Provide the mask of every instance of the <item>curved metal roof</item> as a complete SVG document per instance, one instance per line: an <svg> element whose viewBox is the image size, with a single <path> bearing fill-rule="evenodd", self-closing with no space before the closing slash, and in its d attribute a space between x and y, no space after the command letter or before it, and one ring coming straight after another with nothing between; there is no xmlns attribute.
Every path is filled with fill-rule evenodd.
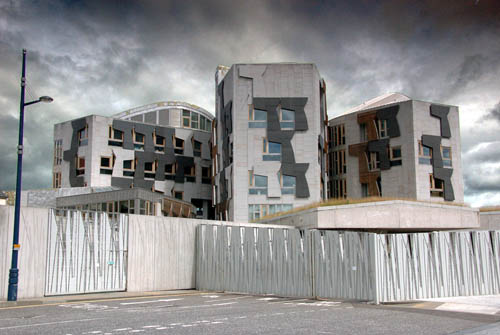
<svg viewBox="0 0 500 335"><path fill-rule="evenodd" d="M202 108L198 106L191 104L183 102L177 101L164 101L133 108L116 114L111 116L114 118L122 119L144 114L154 111L174 108L178 108L185 109L197 112L208 118L210 120L214 120L214 115Z"/></svg>

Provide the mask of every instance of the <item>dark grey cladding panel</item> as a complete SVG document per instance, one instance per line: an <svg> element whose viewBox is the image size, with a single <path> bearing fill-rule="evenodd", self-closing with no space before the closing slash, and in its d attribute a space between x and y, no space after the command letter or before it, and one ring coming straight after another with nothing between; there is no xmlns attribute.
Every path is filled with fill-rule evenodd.
<svg viewBox="0 0 500 335"><path fill-rule="evenodd" d="M390 159L388 154L389 140L390 139L382 139L380 140L373 140L368 142L367 151L371 153L377 153L379 154L380 164L380 169L383 170L389 170L391 166L390 165Z"/></svg>
<svg viewBox="0 0 500 335"><path fill-rule="evenodd" d="M112 186L122 188L122 189L129 188L133 185L134 185L134 180L131 178L116 177L112 177L111 180L111 184Z"/></svg>
<svg viewBox="0 0 500 335"><path fill-rule="evenodd" d="M443 163L441 153L441 138L440 136L428 135L422 135L422 144L425 146L432 148L432 164L434 168L441 168L443 167Z"/></svg>
<svg viewBox="0 0 500 335"><path fill-rule="evenodd" d="M152 135L154 130L155 130L156 126L143 124L136 123L135 125L134 123L135 132L139 133L144 135L144 151L153 151L154 153L154 140Z"/></svg>
<svg viewBox="0 0 500 335"><path fill-rule="evenodd" d="M321 150L321 177L323 177L326 171L326 163L325 161L323 151L324 153L324 145L325 143L323 137L320 135L318 135L318 146L319 146L318 150Z"/></svg>
<svg viewBox="0 0 500 335"><path fill-rule="evenodd" d="M392 106L378 110L376 114L377 119L382 120L386 120L387 122L387 129L389 137L393 138L394 137L399 137L400 135L400 130L398 122L396 117L399 110L399 105L394 105L396 106Z"/></svg>
<svg viewBox="0 0 500 335"><path fill-rule="evenodd" d="M210 148L210 144L209 142L211 138L211 134L206 132L198 131L193 131L193 134L194 140L198 141L202 143L202 147L201 158L206 159L211 159Z"/></svg>
<svg viewBox="0 0 500 335"><path fill-rule="evenodd" d="M305 113L304 108L307 102L308 98L304 97L296 97L292 98L281 98L280 104L283 108L288 109L295 111L295 131L303 131L308 130L308 125L307 118Z"/></svg>
<svg viewBox="0 0 500 335"><path fill-rule="evenodd" d="M309 163L282 163L281 167L281 171L283 175L296 176L296 198L308 198L310 195L307 180L305 174L308 168Z"/></svg>
<svg viewBox="0 0 500 335"><path fill-rule="evenodd" d="M224 107L224 123L226 128L227 134L228 135L232 133L232 101L229 101Z"/></svg>
<svg viewBox="0 0 500 335"><path fill-rule="evenodd" d="M447 201L451 201L455 200L453 186L452 187L451 177L453 173L453 169L444 168L440 168L434 167L433 170L434 177L438 179L443 180L444 184L444 199Z"/></svg>
<svg viewBox="0 0 500 335"><path fill-rule="evenodd" d="M160 129L162 128L153 125L149 125L138 123L129 122L116 119L114 119L112 125L114 129L124 132L123 149L134 150L134 146L132 134L132 129L135 129L135 132L139 133L144 135L144 151L154 151L154 144L152 134L155 129Z"/></svg>
<svg viewBox="0 0 500 335"><path fill-rule="evenodd" d="M133 128L135 123L128 122L116 119L114 119L112 125L113 128L115 129L123 132L123 148L129 150L134 150L134 146L133 142L132 131Z"/></svg>
<svg viewBox="0 0 500 335"><path fill-rule="evenodd" d="M84 176L76 176L76 157L78 153L79 142L78 135L78 131L82 130L87 125L86 118L80 118L82 119L73 120L71 123L73 131L69 150L64 151L63 156L63 160L70 162L69 175L69 179L71 187L84 187Z"/></svg>
<svg viewBox="0 0 500 335"><path fill-rule="evenodd" d="M447 106L435 105L431 105L430 108L430 113L431 115L440 119L441 133L441 137L447 138L451 138L451 133L448 119L449 109L451 109Z"/></svg>
<svg viewBox="0 0 500 335"><path fill-rule="evenodd" d="M171 148L172 150L172 155L173 153L173 137L175 134L175 129L173 128L159 127L158 126L154 128L156 132L156 134L161 136L165 138L165 147L167 148Z"/></svg>
<svg viewBox="0 0 500 335"><path fill-rule="evenodd" d="M175 177L175 182L178 183L184 183L184 168L186 167L190 167L194 166L194 159L193 157L181 156L176 156L177 164L177 169Z"/></svg>
<svg viewBox="0 0 500 335"><path fill-rule="evenodd" d="M228 199L227 182L226 178L225 177L225 173L223 172L219 174L219 189L221 200L221 201L225 201Z"/></svg>

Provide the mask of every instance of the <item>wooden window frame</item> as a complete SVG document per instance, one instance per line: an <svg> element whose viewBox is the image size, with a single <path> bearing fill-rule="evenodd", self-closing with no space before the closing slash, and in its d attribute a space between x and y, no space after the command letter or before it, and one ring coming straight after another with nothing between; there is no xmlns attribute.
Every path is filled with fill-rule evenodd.
<svg viewBox="0 0 500 335"><path fill-rule="evenodd" d="M377 128L378 138L381 139L387 138L389 137L388 133L387 120L383 119L384 120L379 119L378 121L377 119Z"/></svg>
<svg viewBox="0 0 500 335"><path fill-rule="evenodd" d="M402 153L401 146L394 146L389 148L389 156L391 161L395 161L402 160ZM399 157L394 157L393 149L399 149L401 152L401 156Z"/></svg>
<svg viewBox="0 0 500 335"><path fill-rule="evenodd" d="M418 141L419 149L419 157L425 158L432 159L433 155L432 148L430 147L424 146L429 149L430 155L428 156L424 155L423 149L424 147L421 140Z"/></svg>
<svg viewBox="0 0 500 335"><path fill-rule="evenodd" d="M190 170L190 174L186 174L185 172L187 171L184 170L184 176L187 177L195 177L196 175L196 165L194 165L190 167L189 166ZM185 169L189 167L185 167L184 169Z"/></svg>
<svg viewBox="0 0 500 335"><path fill-rule="evenodd" d="M370 152L366 154L366 155L368 170L371 172L380 170L380 159L377 160L377 153L375 152Z"/></svg>
<svg viewBox="0 0 500 335"><path fill-rule="evenodd" d="M445 166L450 167L452 166L452 147L450 146L442 146L442 144L440 148L441 152L441 155L443 163L443 167L444 165L445 167L444 162L449 160L450 164ZM444 149L448 149L449 151L449 158L445 158L444 155Z"/></svg>
<svg viewBox="0 0 500 335"><path fill-rule="evenodd" d="M182 191L174 191L173 189L172 194L173 198L180 200L184 200L183 199L184 192ZM181 198L177 198L176 195L177 194L181 194Z"/></svg>
<svg viewBox="0 0 500 335"><path fill-rule="evenodd" d="M263 137L263 154L270 155L274 155L279 156L277 155L281 156L282 148L282 144L277 142L273 142L268 140L267 137ZM280 145L280 153L270 153L269 150L269 144L270 142L275 143Z"/></svg>

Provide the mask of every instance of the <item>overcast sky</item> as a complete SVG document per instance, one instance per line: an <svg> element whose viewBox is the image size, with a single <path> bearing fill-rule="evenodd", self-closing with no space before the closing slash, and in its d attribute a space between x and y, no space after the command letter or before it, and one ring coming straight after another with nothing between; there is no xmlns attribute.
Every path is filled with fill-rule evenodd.
<svg viewBox="0 0 500 335"><path fill-rule="evenodd" d="M458 105L460 109L462 152L466 201L475 206L500 204L500 0L408 1L266 1L157 1L149 0L125 1L18 1L0 0L0 190L15 189L21 62L22 48L28 49L27 67L28 99L48 95L56 99L50 104L39 104L27 107L25 117L25 150L23 170L23 189L50 188L53 150L53 124L92 114L107 116L131 108L158 101L179 100L198 105L214 113L214 74L217 65L247 62L314 62L327 83L328 114L331 118L369 99L388 92L401 92L415 99Z"/></svg>

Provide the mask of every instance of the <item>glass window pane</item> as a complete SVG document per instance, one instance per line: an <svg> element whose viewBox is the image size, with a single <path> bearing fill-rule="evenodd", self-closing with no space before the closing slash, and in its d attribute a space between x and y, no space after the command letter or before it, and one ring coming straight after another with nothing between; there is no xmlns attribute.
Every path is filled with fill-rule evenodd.
<svg viewBox="0 0 500 335"><path fill-rule="evenodd" d="M400 158L401 156L401 148L393 148L393 158Z"/></svg>
<svg viewBox="0 0 500 335"><path fill-rule="evenodd" d="M423 149L423 156L431 156L431 149L428 147L424 146L422 147Z"/></svg>
<svg viewBox="0 0 500 335"><path fill-rule="evenodd" d="M275 153L280 154L281 152L281 143L269 142L269 153Z"/></svg>
<svg viewBox="0 0 500 335"><path fill-rule="evenodd" d="M188 116L189 118L190 114L190 111L184 110L183 111L183 116Z"/></svg>
<svg viewBox="0 0 500 335"><path fill-rule="evenodd" d="M267 112L262 110L254 109L254 120L259 121L266 121L267 119Z"/></svg>
<svg viewBox="0 0 500 335"><path fill-rule="evenodd" d="M282 180L283 178L283 187L295 187L296 185L296 178L295 176L291 176L283 175Z"/></svg>
<svg viewBox="0 0 500 335"><path fill-rule="evenodd" d="M443 154L443 158L448 159L450 159L451 155L450 154L450 148L447 148L443 147L442 150Z"/></svg>
<svg viewBox="0 0 500 335"><path fill-rule="evenodd" d="M113 139L122 139L123 137L123 132L118 130L114 130L113 133Z"/></svg>
<svg viewBox="0 0 500 335"><path fill-rule="evenodd" d="M188 118L184 118L183 121L183 126L188 127L189 127L190 121Z"/></svg>
<svg viewBox="0 0 500 335"><path fill-rule="evenodd" d="M267 187L267 176L254 175L255 187Z"/></svg>
<svg viewBox="0 0 500 335"><path fill-rule="evenodd" d="M109 167L111 165L110 162L110 158L106 157L101 157L101 166L104 167Z"/></svg>
<svg viewBox="0 0 500 335"><path fill-rule="evenodd" d="M285 121L294 121L295 119L295 112L290 110L285 109L281 109L282 115L282 120Z"/></svg>
<svg viewBox="0 0 500 335"><path fill-rule="evenodd" d="M200 116L200 129L205 130L206 126L206 118L204 116Z"/></svg>

